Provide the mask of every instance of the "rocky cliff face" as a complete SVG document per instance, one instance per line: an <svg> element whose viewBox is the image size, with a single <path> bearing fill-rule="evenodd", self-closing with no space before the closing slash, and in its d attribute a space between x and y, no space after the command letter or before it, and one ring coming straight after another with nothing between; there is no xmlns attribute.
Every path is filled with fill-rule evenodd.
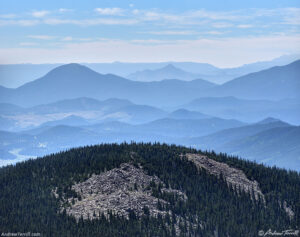
<svg viewBox="0 0 300 237"><path fill-rule="evenodd" d="M202 168L203 168L209 172L210 174L215 175L219 177L222 175L226 182L233 187L238 188L252 195L254 195L254 197L257 201L260 197L264 202L265 200L264 196L263 194L259 187L259 186L258 182L254 180L254 181L248 179L242 170L237 169L230 166L224 163L218 162L203 155L195 154L186 154L187 159L195 163L197 167Z"/></svg>
<svg viewBox="0 0 300 237"><path fill-rule="evenodd" d="M82 216L85 219L89 218L92 219L97 217L102 214L106 216L111 211L115 214L128 218L131 211L133 211L138 217L147 214L156 217L159 215L165 216L167 212L158 207L161 205L166 205L167 201L152 196L152 191L151 186L160 184L162 192L172 193L183 200L187 199L186 195L181 191L167 188L165 184L157 177L147 175L141 167L136 167L128 163L122 163L120 168L116 168L98 175L93 175L86 181L73 185L72 188L81 198L71 199L67 200L69 206L65 208L67 214L71 215L78 219Z"/></svg>
<svg viewBox="0 0 300 237"><path fill-rule="evenodd" d="M246 176L243 171L232 167L224 163L218 162L203 155L195 154L186 154L185 157L189 160L195 163L199 168L203 168L209 172L210 174L215 175L219 177L222 175L226 182L233 187L239 188L249 194L257 201L260 197L265 203L265 198L259 186L259 183L255 180L249 180ZM293 219L295 215L294 211L289 207L286 201L284 201L282 206L280 203L280 207L283 208L289 218Z"/></svg>
<svg viewBox="0 0 300 237"><path fill-rule="evenodd" d="M286 201L283 202L283 207L286 213L292 221L293 217L294 219L295 214L293 210L288 206Z"/></svg>

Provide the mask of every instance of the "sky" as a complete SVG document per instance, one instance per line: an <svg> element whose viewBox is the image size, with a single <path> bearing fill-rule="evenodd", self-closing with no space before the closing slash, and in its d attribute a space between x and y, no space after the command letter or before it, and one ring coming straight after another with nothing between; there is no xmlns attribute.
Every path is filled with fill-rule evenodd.
<svg viewBox="0 0 300 237"><path fill-rule="evenodd" d="M54 0L50 1L18 0L0 0L0 64L35 63L108 62L148 62L183 61L209 63L219 67L234 67L253 62L269 60L283 55L300 53L300 0L255 0L249 1L231 0L227 1L215 0L206 1L192 0L142 0L78 1Z"/></svg>

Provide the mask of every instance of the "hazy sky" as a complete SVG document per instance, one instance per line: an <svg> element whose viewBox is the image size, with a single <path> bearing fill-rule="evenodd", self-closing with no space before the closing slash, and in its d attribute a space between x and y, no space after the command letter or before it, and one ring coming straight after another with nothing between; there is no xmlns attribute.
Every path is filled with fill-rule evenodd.
<svg viewBox="0 0 300 237"><path fill-rule="evenodd" d="M135 62L184 61L206 62L221 67L230 67L262 60L269 60L284 54L300 53L300 0L276 0L226 1L217 0L204 1L194 0L143 0L129 1L125 0L111 1L67 1L63 0L41 1L25 0L27 1L3 0L0 4L0 64L17 63L29 63L110 62L114 61Z"/></svg>

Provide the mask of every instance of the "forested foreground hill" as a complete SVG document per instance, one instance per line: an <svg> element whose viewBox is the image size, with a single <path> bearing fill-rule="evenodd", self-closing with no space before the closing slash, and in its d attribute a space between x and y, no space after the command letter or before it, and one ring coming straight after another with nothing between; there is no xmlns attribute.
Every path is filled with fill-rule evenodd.
<svg viewBox="0 0 300 237"><path fill-rule="evenodd" d="M269 168L222 154L208 153L182 147L157 144L132 144L106 144L75 149L5 167L0 169L0 229L1 233L24 232L40 233L44 236L236 236L258 236L258 231L276 230L278 232L289 229L298 230L300 226L300 173L274 168Z"/></svg>

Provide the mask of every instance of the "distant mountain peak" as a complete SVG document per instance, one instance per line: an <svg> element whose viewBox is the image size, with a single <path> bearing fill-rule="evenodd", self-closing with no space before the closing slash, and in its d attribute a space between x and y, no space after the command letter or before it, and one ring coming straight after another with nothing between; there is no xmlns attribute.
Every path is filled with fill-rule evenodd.
<svg viewBox="0 0 300 237"><path fill-rule="evenodd" d="M220 96L225 96L230 95L235 96L239 98L246 99L253 99L280 100L288 98L299 98L299 92L300 84L299 80L300 66L300 59L287 65L281 66L276 66L256 72L251 73L237 78L223 84L217 88L213 89L209 94L211 96L215 95Z"/></svg>
<svg viewBox="0 0 300 237"><path fill-rule="evenodd" d="M53 71L61 70L70 69L87 69L91 70L89 68L83 65L76 63L68 63L70 64L65 64L61 66L59 66L52 70Z"/></svg>
<svg viewBox="0 0 300 237"><path fill-rule="evenodd" d="M283 122L280 120L272 117L268 117L258 122L257 124L266 124L276 122Z"/></svg>
<svg viewBox="0 0 300 237"><path fill-rule="evenodd" d="M71 64L66 64L55 68L48 73L47 74L46 76L60 76L84 74L89 73L98 74L98 73L83 65L76 63L69 63Z"/></svg>
<svg viewBox="0 0 300 237"><path fill-rule="evenodd" d="M146 69L148 70L138 71L129 75L128 74L128 78L135 80L142 81L160 81L166 79L177 79L190 81L199 77L197 75L183 70L177 67L170 63L166 65L164 67L152 70Z"/></svg>
<svg viewBox="0 0 300 237"><path fill-rule="evenodd" d="M162 67L163 68L156 70L158 71L168 73L176 73L185 74L189 74L189 72L187 72L177 67L172 64L167 64L166 66Z"/></svg>
<svg viewBox="0 0 300 237"><path fill-rule="evenodd" d="M164 67L162 68L165 69L170 69L175 70L173 69L179 70L180 70L180 69L176 67L172 64L168 64Z"/></svg>
<svg viewBox="0 0 300 237"><path fill-rule="evenodd" d="M208 118L211 117L207 115L199 112L187 110L187 109L180 108L172 112L168 115L168 118L179 119L201 119Z"/></svg>
<svg viewBox="0 0 300 237"><path fill-rule="evenodd" d="M292 66L299 67L300 65L300 59L297 60L285 66Z"/></svg>

